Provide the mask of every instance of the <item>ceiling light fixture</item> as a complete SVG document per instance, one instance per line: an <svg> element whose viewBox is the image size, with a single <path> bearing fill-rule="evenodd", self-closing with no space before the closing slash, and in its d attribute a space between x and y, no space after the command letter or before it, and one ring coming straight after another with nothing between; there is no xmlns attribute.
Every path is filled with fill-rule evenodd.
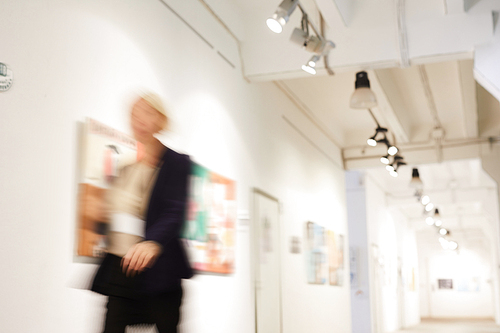
<svg viewBox="0 0 500 333"><path fill-rule="evenodd" d="M354 109L368 109L376 106L377 102L376 98L374 94L370 88L370 83L368 77L367 72L361 71L357 73L356 72L355 90L351 97L350 102L350 107Z"/></svg>
<svg viewBox="0 0 500 333"><path fill-rule="evenodd" d="M316 68L316 64L321 58L321 56L319 55L313 55L311 59L308 61L307 65L314 68L315 66Z"/></svg>
<svg viewBox="0 0 500 333"><path fill-rule="evenodd" d="M397 154L399 150L396 146L392 145L393 146L389 146L387 152L389 155L393 156Z"/></svg>
<svg viewBox="0 0 500 333"><path fill-rule="evenodd" d="M381 163L388 165L390 163L389 156L390 155L384 155L386 156L382 156L380 159Z"/></svg>
<svg viewBox="0 0 500 333"><path fill-rule="evenodd" d="M306 65L302 65L302 69L308 73L314 75L316 74L316 68L315 70L316 64L321 58L321 56L319 55L313 55Z"/></svg>
<svg viewBox="0 0 500 333"><path fill-rule="evenodd" d="M429 217L426 218L426 224L430 226L434 225L434 220L433 218L429 216Z"/></svg>
<svg viewBox="0 0 500 333"><path fill-rule="evenodd" d="M393 165L391 164L389 165L387 165L386 168L387 171L391 172L395 171L395 169Z"/></svg>
<svg viewBox="0 0 500 333"><path fill-rule="evenodd" d="M426 195L422 197L421 202L424 205L426 205L430 203L430 200L429 196Z"/></svg>
<svg viewBox="0 0 500 333"><path fill-rule="evenodd" d="M315 68L308 65L302 65L302 70L303 70L308 73L315 76L316 72Z"/></svg>
<svg viewBox="0 0 500 333"><path fill-rule="evenodd" d="M302 13L301 27L293 30L290 40L302 47L307 51L316 54L304 65L302 65L302 69L308 73L313 75L316 74L316 64L322 56L327 57L331 49L335 48L335 44L331 40L326 40L315 26L314 23L308 20L308 14L298 0L283 0L273 15L265 21L270 30L276 33L281 33L284 27L287 23L294 10L298 7ZM330 69L325 60L325 66L331 76L334 72ZM315 35L309 35L309 26L314 31Z"/></svg>
<svg viewBox="0 0 500 333"><path fill-rule="evenodd" d="M449 243L445 238L441 237L439 239L440 245L441 243L442 248L446 250L449 249Z"/></svg>
<svg viewBox="0 0 500 333"><path fill-rule="evenodd" d="M395 169L394 171L391 171L390 174L391 176L396 178L397 176L398 178L398 173Z"/></svg>
<svg viewBox="0 0 500 333"><path fill-rule="evenodd" d="M417 168L413 168L412 171L412 178L410 182L409 186L413 188L421 188L423 187L423 183L421 179L420 180L419 172Z"/></svg>
<svg viewBox="0 0 500 333"><path fill-rule="evenodd" d="M374 135L368 139L367 138L367 143L368 145L373 147L377 146L377 143L382 142L380 143L385 143L387 146L388 141L386 135L387 131L388 132L387 128L383 128L379 124L375 130L376 131ZM377 135L378 137L380 132L381 133L383 137L382 138L377 140Z"/></svg>
<svg viewBox="0 0 500 333"><path fill-rule="evenodd" d="M443 228L442 228L440 229L439 230L439 234L443 236L447 235L448 233L449 235L449 231Z"/></svg>
<svg viewBox="0 0 500 333"><path fill-rule="evenodd" d="M367 138L367 143L368 145L373 147L377 146L377 141L375 140L376 134L373 136L368 139Z"/></svg>
<svg viewBox="0 0 500 333"><path fill-rule="evenodd" d="M442 223L442 221L440 220L436 220L435 223L436 228L437 227L441 227Z"/></svg>
<svg viewBox="0 0 500 333"><path fill-rule="evenodd" d="M456 250L458 247L458 243L454 241L449 241L448 244L448 248L451 250Z"/></svg>
<svg viewBox="0 0 500 333"><path fill-rule="evenodd" d="M299 3L299 0L285 0L281 2L278 8L275 12L271 17L267 19L266 23L270 30L276 33L281 33L285 24L289 21L290 16L296 8Z"/></svg>
<svg viewBox="0 0 500 333"><path fill-rule="evenodd" d="M432 210L434 207L435 206L431 203L429 203L425 206L425 210L428 212L432 211Z"/></svg>

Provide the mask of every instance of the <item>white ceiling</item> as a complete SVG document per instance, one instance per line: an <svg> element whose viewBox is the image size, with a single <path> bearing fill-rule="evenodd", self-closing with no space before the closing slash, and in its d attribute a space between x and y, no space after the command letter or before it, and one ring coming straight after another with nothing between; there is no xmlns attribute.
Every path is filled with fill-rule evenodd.
<svg viewBox="0 0 500 333"><path fill-rule="evenodd" d="M474 250L484 250L484 247L492 242L491 236L495 233L494 223L498 223L498 212L497 185L486 172L482 169L480 160L457 160L437 164L419 165L418 168L423 185L423 194L429 196L431 201L439 210L442 227L451 231L450 239L457 241L463 247ZM397 178L392 177L382 168L374 168L366 171L367 175L387 192L389 209L398 210L409 220L409 226L417 232L419 241L428 244L437 244L438 228L425 224L425 218L433 215L425 212L424 206L420 203L415 195L415 190L409 186L411 178L412 167L402 168Z"/></svg>
<svg viewBox="0 0 500 333"><path fill-rule="evenodd" d="M328 61L335 74L331 76L327 74L324 63L318 64L318 75L312 76L299 69L312 55L289 41L293 29L300 26L300 10L293 13L282 34L273 34L264 22L274 11L282 0L204 0L216 9L222 19L238 37L245 76L256 85L261 81L275 81L318 126L327 131L332 141L344 150L344 156L378 155L377 149L366 146L366 139L374 134L375 123L366 110L354 110L349 107L350 97L354 90L355 72L366 69L379 104L372 111L382 126L389 128L391 141L408 146L434 142L432 136L436 127L443 128L445 135L442 142L460 139L467 140L500 135L500 30L492 11L500 11L500 1L480 0L301 0L313 24L320 27L320 13L324 20L324 35L337 45L330 53ZM419 167L425 191L441 211L443 224L465 239L465 235L476 235L472 243L491 233L491 221L498 222L498 206L496 184L482 169L480 159L447 161L439 164L424 164L426 160L418 160L426 153L419 153L410 161ZM430 231L423 221L423 208L413 196L413 190L408 187L411 176L411 166L399 169L399 177L393 179L375 158L371 165L376 167L366 172L390 193L390 202L394 209L399 209L411 222L414 228L424 235Z"/></svg>
<svg viewBox="0 0 500 333"><path fill-rule="evenodd" d="M281 0L204 0L220 12L222 18L239 38L245 76L252 81L277 81L303 108L311 116L329 132L329 136L342 148L364 145L367 138L372 135L375 124L366 111L349 109L349 99L354 89L355 72L366 69L379 104L373 111L382 125L388 127L398 142L407 143L429 141L431 131L437 126L442 126L448 140L500 134L500 104L491 95L491 89L476 92L474 51L477 46L491 44L495 39L493 10L500 10L500 2L485 0L471 2L467 0L385 0L381 1L361 0L300 0L310 19L319 28L321 15L324 19L324 35L337 45L327 57L335 75L328 76L322 63L318 65L318 74L313 77L300 69L312 55L289 41L293 29L300 26L301 12L296 8L282 34L275 34L268 29L265 22L280 4ZM228 14L224 5L232 9L233 15ZM499 125L492 125L491 118Z"/></svg>

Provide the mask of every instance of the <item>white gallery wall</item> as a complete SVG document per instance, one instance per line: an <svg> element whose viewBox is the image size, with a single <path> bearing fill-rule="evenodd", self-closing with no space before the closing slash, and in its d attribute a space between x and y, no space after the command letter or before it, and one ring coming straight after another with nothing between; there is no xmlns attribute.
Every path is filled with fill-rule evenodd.
<svg viewBox="0 0 500 333"><path fill-rule="evenodd" d="M422 295L420 306L422 317L435 318L495 318L495 296L493 291L494 277L491 263L491 253L462 247L457 251L448 251L437 248L436 244L419 243L420 263L421 271L420 276ZM438 279L452 280L452 289L439 289Z"/></svg>
<svg viewBox="0 0 500 333"><path fill-rule="evenodd" d="M420 322L418 285L418 262L416 238L413 230L409 227L407 218L398 210L387 205L387 194L380 179L376 182L368 171L347 171L346 176L348 220L349 226L349 238L351 250L356 252L355 268L350 267L355 276L351 291L351 304L353 333L373 333L393 332L399 329L414 326Z"/></svg>
<svg viewBox="0 0 500 333"><path fill-rule="evenodd" d="M95 266L74 260L78 156L78 124L90 117L128 133L128 110L134 90L139 87L155 90L164 96L170 107L172 120L170 132L161 136L161 140L173 148L191 155L194 160L220 174L236 180L239 218L237 230L236 273L231 276L199 275L185 283L186 291L182 332L254 332L255 319L250 260L250 192L256 187L278 198L282 204L281 229L283 308L283 332L350 332L349 270L345 269L345 286L307 285L305 254L291 254L289 249L290 236L303 237L305 221L312 221L347 236L344 175L339 149L316 129L288 98L272 83L250 84L242 76L237 42L197 0L75 1L46 0L40 1L17 0L5 2L2 6L0 62L8 63L14 74L14 83L10 91L0 94L0 155L0 208L2 220L0 236L3 252L1 274L0 324L2 332L98 332L102 324L105 298L77 288L88 278ZM229 10L224 15L237 15Z"/></svg>
<svg viewBox="0 0 500 333"><path fill-rule="evenodd" d="M365 179L367 212L368 239L370 246L370 276L371 304L375 314L374 319L375 332L393 332L402 327L412 327L420 322L418 290L418 281L411 281L413 275L418 277L418 262L416 242L414 232L409 228L407 219L396 210L387 205L387 194L381 184L368 175Z"/></svg>

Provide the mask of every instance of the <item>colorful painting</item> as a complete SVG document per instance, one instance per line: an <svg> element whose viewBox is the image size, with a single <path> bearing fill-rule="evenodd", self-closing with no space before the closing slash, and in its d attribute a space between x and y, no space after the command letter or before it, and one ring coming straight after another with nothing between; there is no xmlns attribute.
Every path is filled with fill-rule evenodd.
<svg viewBox="0 0 500 333"><path fill-rule="evenodd" d="M82 169L79 190L79 207L77 251L78 256L97 257L104 256L106 249L106 236L109 224L103 215L105 202L105 193L114 178L118 177L118 172L123 166L133 163L139 159L143 151L142 146L130 136L92 119L88 118L85 122L82 141Z"/></svg>
<svg viewBox="0 0 500 333"><path fill-rule="evenodd" d="M190 182L187 217L183 234L190 259L194 269L198 271L225 274L233 274L234 266L234 250L236 215L236 199L235 195L236 189L235 182L217 174L198 164L193 163Z"/></svg>
<svg viewBox="0 0 500 333"><path fill-rule="evenodd" d="M306 222L306 255L307 279L309 284L325 284L326 282L327 259L326 246L326 235L324 227L320 226L313 222Z"/></svg>
<svg viewBox="0 0 500 333"><path fill-rule="evenodd" d="M335 234L332 230L328 230L327 233L328 262L329 280L329 285L341 286L343 285L344 269L344 236Z"/></svg>

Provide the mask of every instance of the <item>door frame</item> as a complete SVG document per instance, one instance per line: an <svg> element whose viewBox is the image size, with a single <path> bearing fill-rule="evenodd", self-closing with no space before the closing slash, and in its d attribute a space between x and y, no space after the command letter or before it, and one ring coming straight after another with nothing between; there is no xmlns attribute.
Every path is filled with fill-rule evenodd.
<svg viewBox="0 0 500 333"><path fill-rule="evenodd" d="M251 258L252 289L254 296L254 307L255 329L255 333L262 333L258 331L258 315L257 302L258 284L257 277L259 273L259 249L258 245L259 237L255 227L256 226L257 210L256 196L260 195L268 199L277 203L278 209L278 213L277 230L279 243L277 247L278 251L277 253L279 264L278 268L279 290L279 296L280 332L276 333L283 333L283 302L282 297L283 293L282 286L282 248L281 244L282 240L281 227L281 215L282 213L280 201L272 195L254 186L251 191L251 215L250 222Z"/></svg>

